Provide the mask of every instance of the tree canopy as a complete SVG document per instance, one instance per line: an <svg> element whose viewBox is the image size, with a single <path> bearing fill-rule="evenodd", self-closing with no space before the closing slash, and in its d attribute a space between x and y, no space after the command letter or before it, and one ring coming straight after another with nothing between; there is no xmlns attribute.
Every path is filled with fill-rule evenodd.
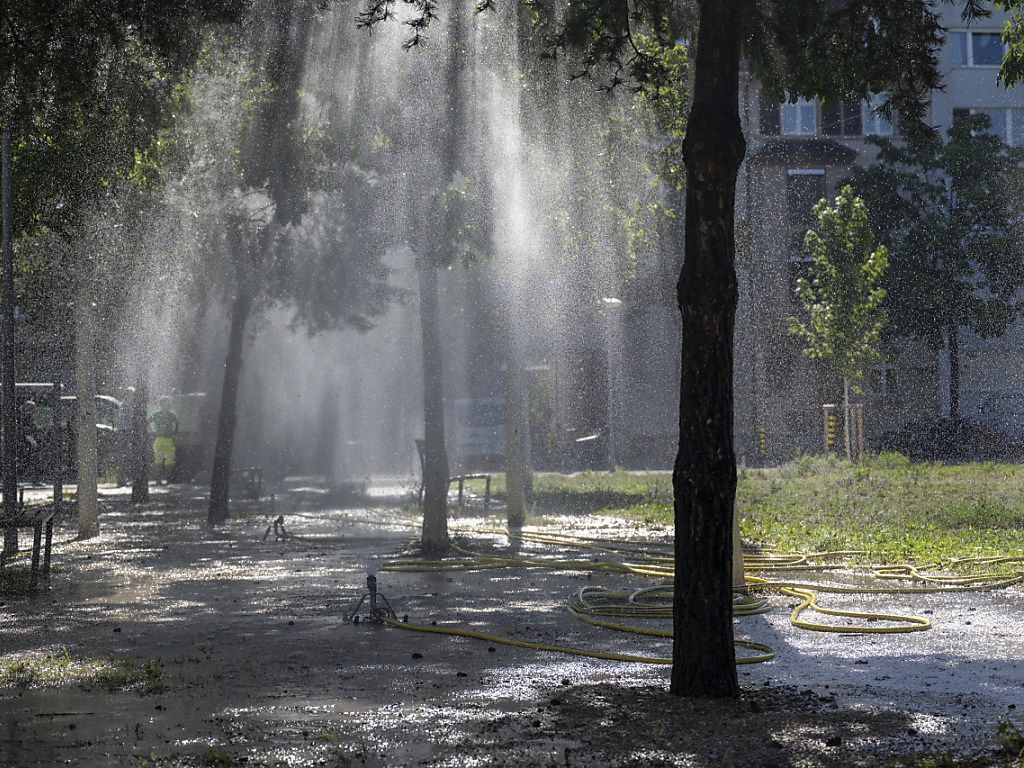
<svg viewBox="0 0 1024 768"><path fill-rule="evenodd" d="M389 272L383 262L385 239L375 221L374 210L380 205L381 185L371 146L321 115L303 115L300 106L306 48L316 15L315 3L266 0L267 7L238 39L224 39L209 48L202 71L193 84L194 98L182 104L183 115L174 138L180 202L197 207L197 234L204 247L193 254L194 277L207 288L216 286L231 318L223 380L208 515L209 523L227 520L231 462L246 329L250 316L275 305L292 311L292 330L369 329L398 293L388 283Z"/></svg>
<svg viewBox="0 0 1024 768"><path fill-rule="evenodd" d="M139 153L145 152L161 122L164 88L192 63L208 23L237 21L247 0L197 0L186 5L172 0L154 0L144 3L115 0L28 0L4 5L0 22L0 119L3 129L4 159L4 226L3 273L4 327L2 420L9 432L14 420L14 344L13 235L37 230L41 222L57 232L82 213L84 206L93 203L108 183L125 174ZM79 530L82 535L96 534L94 426L85 417L89 410L79 410ZM76 302L80 397L91 401L91 338L80 338L89 325L91 264L82 261L75 272L80 293ZM10 442L4 450L4 497L13 499L16 479ZM14 161L36 179L19 179L15 207L11 168ZM10 151L15 140L19 151Z"/></svg>
<svg viewBox="0 0 1024 768"><path fill-rule="evenodd" d="M812 258L809 278L799 278L795 291L808 314L806 322L793 316L789 321L789 332L801 338L807 345L803 353L807 357L828 360L839 375L857 391L864 367L877 361L880 357L876 347L886 320L882 303L887 292L877 286L888 265L886 246L875 247L874 236L868 223L868 212L863 200L855 196L851 188L846 185L831 205L823 198L813 208L818 221L817 228L807 231L804 242L804 252Z"/></svg>
<svg viewBox="0 0 1024 768"><path fill-rule="evenodd" d="M871 139L878 148L877 163L852 169L850 186L867 201L871 225L878 239L891 250L891 267L883 283L888 293L887 305L894 333L918 338L937 348L949 349L952 381L956 385L958 366L956 336L959 328L968 328L983 337L1001 336L1020 311L1018 292L1024 283L1024 252L1018 240L1020 152L1005 145L1001 138L991 132L987 114L956 114L945 142L939 135L918 135L899 145L877 136ZM958 413L957 387L951 386L951 415Z"/></svg>
<svg viewBox="0 0 1024 768"><path fill-rule="evenodd" d="M150 0L146 2L132 2L128 0L27 0L20 3L5 3L0 31L0 80L3 84L4 112L25 125L33 123L47 108L88 99L93 92L95 77L124 53L141 48L153 59L153 66L172 73L187 69L195 59L208 23L239 21L250 0L194 0L184 3L173 0Z"/></svg>

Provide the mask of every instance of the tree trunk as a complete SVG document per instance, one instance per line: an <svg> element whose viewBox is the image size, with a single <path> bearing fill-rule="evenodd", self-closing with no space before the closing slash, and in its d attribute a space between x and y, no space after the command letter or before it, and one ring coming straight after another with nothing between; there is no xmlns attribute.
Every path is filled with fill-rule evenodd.
<svg viewBox="0 0 1024 768"><path fill-rule="evenodd" d="M2 452L3 464L3 511L5 515L13 515L18 511L17 486L17 451L19 447L16 440L15 355L14 330L15 326L13 268L13 210L11 136L9 127L5 124L2 133L2 172L2 233L2 307L3 331L2 360L2 389L0 407L0 419L4 436ZM18 530L12 528L4 530L4 552L11 553L18 551Z"/></svg>
<svg viewBox="0 0 1024 768"><path fill-rule="evenodd" d="M132 479L131 504L141 504L149 501L149 474L150 458L149 443L146 425L148 398L148 385L145 373L140 373L137 380L130 419L129 464Z"/></svg>
<svg viewBox="0 0 1024 768"><path fill-rule="evenodd" d="M252 309L253 299L248 286L242 281L232 307L231 322L225 368L211 481L210 500L208 512L208 523L214 525L225 522L229 515L230 477L235 430L237 422L237 400L243 361L243 350L246 325Z"/></svg>
<svg viewBox="0 0 1024 768"><path fill-rule="evenodd" d="M64 389L65 336L64 309L62 295L62 269L57 236L54 232L52 244L51 279L52 318L51 322L52 342L53 398L50 458L53 476L53 508L55 517L63 513L63 482L66 468L65 455L65 435L63 423L64 415L62 397Z"/></svg>
<svg viewBox="0 0 1024 768"><path fill-rule="evenodd" d="M94 340L95 334L95 317L92 304L93 294L92 270L88 257L83 256L77 267L76 294L74 305L75 329L75 355L77 406L75 423L78 520L78 534L81 539L99 535L99 526L97 499L97 486L98 482Z"/></svg>
<svg viewBox="0 0 1024 768"><path fill-rule="evenodd" d="M959 353L958 327L955 321L951 321L947 326L948 338L949 382L949 408L950 418L955 421L960 419L960 376Z"/></svg>
<svg viewBox="0 0 1024 768"><path fill-rule="evenodd" d="M507 510L507 524L509 528L521 529L525 522L527 489L527 476L530 472L526 450L528 444L523 393L523 372L514 332L510 323L510 333L505 386L505 463Z"/></svg>
<svg viewBox="0 0 1024 768"><path fill-rule="evenodd" d="M424 551L445 552L450 546L447 522L447 498L449 482L449 465L445 447L443 389L443 371L440 332L440 316L437 269L428 259L420 257L416 262L419 281L421 326L424 373L424 413L423 522L421 546Z"/></svg>
<svg viewBox="0 0 1024 768"><path fill-rule="evenodd" d="M685 259L677 287L682 320L682 352L680 409L680 444L673 475L675 506L674 648L670 690L673 695L696 697L739 697L733 638L732 593L733 518L736 484L732 395L733 339L737 286L733 262L735 246L734 233L735 182L745 149L738 111L738 86L741 3L737 0L707 0L701 4L700 34L694 76L693 100L684 146L687 179Z"/></svg>

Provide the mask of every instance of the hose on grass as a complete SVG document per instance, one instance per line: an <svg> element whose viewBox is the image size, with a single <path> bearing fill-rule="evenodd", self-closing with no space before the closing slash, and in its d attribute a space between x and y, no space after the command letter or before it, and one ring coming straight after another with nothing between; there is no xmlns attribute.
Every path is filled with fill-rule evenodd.
<svg viewBox="0 0 1024 768"><path fill-rule="evenodd" d="M772 580L753 575L749 572L835 571L849 566L823 561L868 555L863 549L808 553L745 553L746 586L763 591L776 591L799 599L790 616L791 624L804 630L852 634L888 634L921 631L931 627L930 620L914 616L833 609L818 605L817 592L845 594L917 594L995 589L1024 582L1024 571L1011 569L981 575L961 576L925 573L916 565L878 565L870 570L878 580L907 580L918 586L852 586ZM567 534L547 533L476 526L452 529L462 533L506 537L520 542L588 551L590 557L531 557L475 551L459 545L451 547L462 559L420 560L397 560L381 565L382 572L425 572L468 571L511 568L541 568L640 575L667 581L674 577L674 562L669 543L614 539L587 539ZM671 586L656 586L627 593L587 586L568 597L568 609L577 619L604 628L662 637L671 636L671 631L636 623L672 618ZM733 602L734 616L761 613L771 609L767 599L738 592ZM986 557L958 559L953 565L995 566L1022 562L1024 558ZM844 625L805 620L801 616L805 611L864 622ZM755 648L763 653L737 662L764 661L774 657L774 650ZM495 642L506 642L495 636L485 636ZM474 637L483 633L472 633L464 636ZM568 652L590 654L576 649Z"/></svg>

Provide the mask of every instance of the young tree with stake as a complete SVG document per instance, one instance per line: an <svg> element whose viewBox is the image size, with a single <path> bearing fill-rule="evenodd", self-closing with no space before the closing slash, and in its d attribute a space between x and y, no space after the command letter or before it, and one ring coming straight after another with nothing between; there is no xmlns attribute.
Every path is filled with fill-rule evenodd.
<svg viewBox="0 0 1024 768"><path fill-rule="evenodd" d="M804 356L814 359L827 359L843 381L844 441L847 459L851 458L850 390L859 392L863 369L880 359L876 346L886 322L886 311L881 307L887 292L877 286L888 265L886 246L875 246L865 203L846 185L831 207L825 198L816 203L813 211L818 220L818 228L807 231L804 240L804 251L811 257L810 278L799 278L795 291L808 315L806 322L795 317L789 317L789 333L799 337L808 345L803 351Z"/></svg>

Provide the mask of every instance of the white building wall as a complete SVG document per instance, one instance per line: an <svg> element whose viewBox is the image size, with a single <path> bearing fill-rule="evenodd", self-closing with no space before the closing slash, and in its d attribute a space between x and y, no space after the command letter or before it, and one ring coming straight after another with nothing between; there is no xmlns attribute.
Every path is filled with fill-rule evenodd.
<svg viewBox="0 0 1024 768"><path fill-rule="evenodd" d="M736 447L738 456L771 464L790 459L803 450L820 450L824 441L820 405L836 398L837 382L820 363L800 358L800 345L786 333L786 318L799 312L792 295L790 244L798 227L786 219L787 173L823 170L825 194L831 198L849 171L851 159L828 155L837 145L857 151L856 164L871 162L873 151L861 137L824 137L821 105L816 105L817 125L815 135L761 136L759 85L750 78L741 87L741 109L748 148L737 191L738 270L740 297L736 329ZM911 340L902 340L889 352L897 361L899 385L895 392L872 391L869 385L858 399L864 403L869 442L912 421L924 421L948 414L949 388L948 356ZM1001 110L1007 127L1004 140L1024 146L1024 88L1005 89L997 82L998 66L957 65L949 41L939 60L946 88L933 94L928 121L945 136L956 109ZM1002 392L1024 392L1024 322L1018 322L1000 339L983 340L962 328L961 335L961 417L979 418L981 405ZM958 6L942 6L946 24L962 43L967 36L998 34L1007 17L1002 12L966 27L960 20ZM1024 428L1024 406L1019 427Z"/></svg>

